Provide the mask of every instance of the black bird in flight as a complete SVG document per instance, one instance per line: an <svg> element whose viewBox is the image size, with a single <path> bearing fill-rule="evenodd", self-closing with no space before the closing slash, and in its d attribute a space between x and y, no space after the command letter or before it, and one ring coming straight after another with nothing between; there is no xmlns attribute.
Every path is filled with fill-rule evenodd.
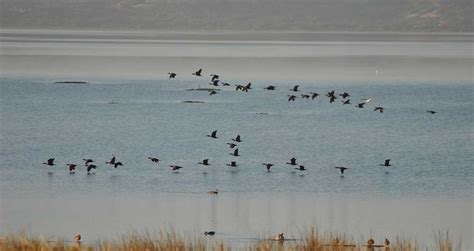
<svg viewBox="0 0 474 251"><path fill-rule="evenodd" d="M344 171L349 168L344 167L340 166L342 167L335 167L335 168L340 170L341 174L344 174Z"/></svg>
<svg viewBox="0 0 474 251"><path fill-rule="evenodd" d="M203 76L201 74L202 72L202 68L196 71L197 72L192 73L192 75L199 76Z"/></svg>
<svg viewBox="0 0 474 251"><path fill-rule="evenodd" d="M68 167L70 173L74 173L75 171L75 169L77 165L73 164L66 164Z"/></svg>
<svg viewBox="0 0 474 251"><path fill-rule="evenodd" d="M124 165L120 162L115 162L114 164L114 168L118 168L116 167L121 166Z"/></svg>
<svg viewBox="0 0 474 251"><path fill-rule="evenodd" d="M48 162L42 163L49 166L51 166L56 165L52 162L54 162L55 158L51 158L46 161Z"/></svg>
<svg viewBox="0 0 474 251"><path fill-rule="evenodd" d="M169 73L169 79L175 78L177 74L173 72L169 72L168 75Z"/></svg>
<svg viewBox="0 0 474 251"><path fill-rule="evenodd" d="M236 148L233 153L230 153L230 155L236 156L240 156L238 150L238 148Z"/></svg>
<svg viewBox="0 0 474 251"><path fill-rule="evenodd" d="M319 97L319 93L311 92L309 93L312 94L311 99L314 100L318 95Z"/></svg>
<svg viewBox="0 0 474 251"><path fill-rule="evenodd" d="M289 99L288 97L288 101L295 101L297 97L298 96L292 95L288 95Z"/></svg>
<svg viewBox="0 0 474 251"><path fill-rule="evenodd" d="M88 165L87 166L87 173L90 174L90 172L93 168L95 170L96 169L96 165L90 164Z"/></svg>
<svg viewBox="0 0 474 251"><path fill-rule="evenodd" d="M300 171L305 171L306 170L304 166L302 165L298 166L300 167L293 168Z"/></svg>
<svg viewBox="0 0 474 251"><path fill-rule="evenodd" d="M375 107L374 111L378 111L377 110L381 113L383 113L384 109L383 107Z"/></svg>
<svg viewBox="0 0 474 251"><path fill-rule="evenodd" d="M276 86L270 85L262 89L270 90L274 90L277 88L275 87Z"/></svg>
<svg viewBox="0 0 474 251"><path fill-rule="evenodd" d="M149 158L152 162L157 163L159 162L159 159L154 157L148 157L148 160Z"/></svg>
<svg viewBox="0 0 474 251"><path fill-rule="evenodd" d="M213 86L219 86L219 84L218 84L220 80L219 79L215 79L214 81L213 79L211 83L208 83Z"/></svg>
<svg viewBox="0 0 474 251"><path fill-rule="evenodd" d="M346 99L348 100L343 101L345 100L341 101L343 102L343 105L350 104L351 104L350 101L350 99Z"/></svg>
<svg viewBox="0 0 474 251"><path fill-rule="evenodd" d="M205 165L205 166L210 165L209 163L209 159L206 159L202 160L202 162L198 162L198 164Z"/></svg>
<svg viewBox="0 0 474 251"><path fill-rule="evenodd" d="M290 88L290 91L297 92L298 92L299 85L295 85L291 90Z"/></svg>
<svg viewBox="0 0 474 251"><path fill-rule="evenodd" d="M364 108L364 105L367 103L363 102L365 103L360 103L355 106L356 107L360 108Z"/></svg>
<svg viewBox="0 0 474 251"><path fill-rule="evenodd" d="M210 135L205 135L208 137L214 138L218 138L217 135L217 130L213 130L215 131L212 131Z"/></svg>
<svg viewBox="0 0 474 251"><path fill-rule="evenodd" d="M262 165L266 166L267 171L269 172L272 166L275 166L273 164L269 163L262 163Z"/></svg>
<svg viewBox="0 0 474 251"><path fill-rule="evenodd" d="M218 93L216 90L209 90L209 95L214 95Z"/></svg>
<svg viewBox="0 0 474 251"><path fill-rule="evenodd" d="M301 94L301 98L304 98L309 99L311 96L312 95L306 94Z"/></svg>
<svg viewBox="0 0 474 251"><path fill-rule="evenodd" d="M95 161L91 159L83 159L84 162L85 160L85 164L84 165L86 166L91 163Z"/></svg>
<svg viewBox="0 0 474 251"><path fill-rule="evenodd" d="M233 143L226 143L231 147L229 148L233 148L237 146L237 144Z"/></svg>
<svg viewBox="0 0 474 251"><path fill-rule="evenodd" d="M380 166L386 166L387 167L392 166L390 163L390 159L386 159L384 163L385 164L380 164Z"/></svg>
<svg viewBox="0 0 474 251"><path fill-rule="evenodd" d="M296 161L296 157L295 159L294 157L290 159L290 162L286 162L286 164L293 165L297 165Z"/></svg>
<svg viewBox="0 0 474 251"><path fill-rule="evenodd" d="M238 166L236 162L237 161L231 161L231 163L229 164L225 164L228 166L233 167L237 167Z"/></svg>
<svg viewBox="0 0 474 251"><path fill-rule="evenodd" d="M251 86L251 82L249 82L245 87L246 90L252 89Z"/></svg>
<svg viewBox="0 0 474 251"><path fill-rule="evenodd" d="M350 96L347 92L345 92L343 93L338 95L344 98L342 99L344 99Z"/></svg>
<svg viewBox="0 0 474 251"><path fill-rule="evenodd" d="M242 142L241 139L240 135L236 135L238 136L234 139L232 139L233 141L238 142Z"/></svg>
<svg viewBox="0 0 474 251"><path fill-rule="evenodd" d="M106 162L106 164L110 164L113 165L115 164L115 156L113 156L110 161Z"/></svg>
<svg viewBox="0 0 474 251"><path fill-rule="evenodd" d="M210 74L211 78L212 77L211 81L213 81L219 79L219 75L215 74Z"/></svg>
<svg viewBox="0 0 474 251"><path fill-rule="evenodd" d="M435 111L431 110L427 110L428 113L433 114L438 113Z"/></svg>
<svg viewBox="0 0 474 251"><path fill-rule="evenodd" d="M208 235L212 236L215 235L215 231L208 231L210 232L207 231L203 234L207 236Z"/></svg>
<svg viewBox="0 0 474 251"><path fill-rule="evenodd" d="M172 171L176 171L182 168L183 168L183 167L175 165L170 165L170 166L172 169Z"/></svg>

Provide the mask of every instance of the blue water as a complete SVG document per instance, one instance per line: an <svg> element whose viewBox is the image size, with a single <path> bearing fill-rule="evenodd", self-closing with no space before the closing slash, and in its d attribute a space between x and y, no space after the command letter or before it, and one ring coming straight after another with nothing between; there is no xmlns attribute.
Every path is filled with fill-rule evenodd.
<svg viewBox="0 0 474 251"><path fill-rule="evenodd" d="M213 97L202 91L187 91L186 88L207 87L207 78L193 81L167 80L93 80L87 85L54 84L52 79L14 78L2 77L1 82L1 131L0 180L2 197L29 195L39 193L65 197L71 194L151 194L159 192L184 193L203 193L215 188L223 192L302 192L324 197L339 196L357 198L452 198L471 199L473 190L473 88L471 83L357 83L345 82L325 83L299 82L301 93L314 91L322 94L332 90L351 93L352 105L342 106L340 99L330 105L324 94L313 100L286 101L293 83L273 81L253 83L253 89L247 93L234 91L232 87L220 87L224 90ZM234 157L226 143L239 133L244 141L238 144L241 156ZM98 167L95 175L86 175L82 158L96 159ZM295 156L298 163L305 166L308 171L295 173L291 166L284 164ZM353 106L364 97L371 97L375 100L362 110ZM116 169L104 163L114 155L125 165ZM77 174L69 175L65 163L79 164ZM57 165L52 168L42 164L50 157L55 157ZM335 166L345 166L349 168L342 179ZM180 165L184 167L179 173L172 173L168 165ZM277 85L277 91L267 91L262 88L270 83ZM207 157L212 165L204 167L196 163ZM218 130L218 140L206 137L212 130ZM263 162L276 164L270 172L266 172ZM386 159L391 159L393 167L378 166ZM155 156L161 160L157 166L146 158ZM385 107L384 113L373 112L376 105ZM203 104L184 104L185 100L203 101ZM234 159L239 167L232 168L225 165ZM428 114L426 110L436 110L436 115Z"/></svg>

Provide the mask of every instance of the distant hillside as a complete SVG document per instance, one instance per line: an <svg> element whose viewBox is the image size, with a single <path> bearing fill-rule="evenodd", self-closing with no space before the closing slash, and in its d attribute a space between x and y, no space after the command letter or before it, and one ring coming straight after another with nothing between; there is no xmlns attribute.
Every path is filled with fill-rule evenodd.
<svg viewBox="0 0 474 251"><path fill-rule="evenodd" d="M397 31L450 32L473 32L473 0L467 0L43 0L39 1L25 0L0 0L0 27L5 28L102 29L142 29L165 30L297 30L320 31Z"/></svg>

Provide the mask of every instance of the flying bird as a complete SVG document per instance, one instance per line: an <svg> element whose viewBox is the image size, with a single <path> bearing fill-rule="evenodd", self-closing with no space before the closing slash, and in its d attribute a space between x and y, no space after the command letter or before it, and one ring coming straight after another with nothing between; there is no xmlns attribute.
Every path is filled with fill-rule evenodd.
<svg viewBox="0 0 474 251"><path fill-rule="evenodd" d="M349 168L343 167L335 167L335 168L340 170L341 174L344 174L344 171Z"/></svg>
<svg viewBox="0 0 474 251"><path fill-rule="evenodd" d="M217 130L213 130L215 131L212 131L210 135L205 135L208 137L214 138L218 138L217 135Z"/></svg>
<svg viewBox="0 0 474 251"><path fill-rule="evenodd" d="M286 164L293 165L297 165L296 161L296 157L295 159L294 157L290 159L290 162L286 162Z"/></svg>
<svg viewBox="0 0 474 251"><path fill-rule="evenodd" d="M198 162L198 164L205 165L205 166L210 165L209 163L209 159L206 159L202 160L202 162Z"/></svg>
<svg viewBox="0 0 474 251"><path fill-rule="evenodd" d="M240 156L238 152L238 148L236 148L233 153L230 153L230 155L236 156Z"/></svg>
<svg viewBox="0 0 474 251"><path fill-rule="evenodd" d="M377 110L381 113L383 113L384 109L383 107L375 107L374 111L378 111Z"/></svg>
<svg viewBox="0 0 474 251"><path fill-rule="evenodd" d="M299 85L295 85L291 90L290 88L290 91L297 92L298 92Z"/></svg>
<svg viewBox="0 0 474 251"><path fill-rule="evenodd" d="M288 97L288 101L295 101L297 97L298 96L292 95L288 95L289 99Z"/></svg>
<svg viewBox="0 0 474 251"><path fill-rule="evenodd" d="M74 173L75 171L75 169L77 165L73 164L65 164L68 166L69 172L70 173Z"/></svg>
<svg viewBox="0 0 474 251"><path fill-rule="evenodd" d="M91 163L95 161L91 159L83 159L84 162L85 160L85 164L84 165L86 166Z"/></svg>
<svg viewBox="0 0 474 251"><path fill-rule="evenodd" d="M238 142L242 142L241 139L240 135L236 135L238 136L234 139L231 140Z"/></svg>
<svg viewBox="0 0 474 251"><path fill-rule="evenodd" d="M172 171L176 171L182 168L183 168L183 167L175 165L170 165L170 166L172 169Z"/></svg>
<svg viewBox="0 0 474 251"><path fill-rule="evenodd" d="M266 166L267 171L269 172L272 166L275 166L273 164L269 163L262 163L262 165Z"/></svg>
<svg viewBox="0 0 474 251"><path fill-rule="evenodd" d="M87 165L87 174L91 174L90 173L93 168L95 170L97 166L92 164L88 164L90 165Z"/></svg>
<svg viewBox="0 0 474 251"><path fill-rule="evenodd" d="M270 85L262 89L270 90L274 90L277 88L275 87L276 86Z"/></svg>
<svg viewBox="0 0 474 251"><path fill-rule="evenodd" d="M386 159L384 163L385 164L380 164L380 166L386 166L387 167L392 166L390 163L390 159Z"/></svg>
<svg viewBox="0 0 474 251"><path fill-rule="evenodd" d="M312 95L306 94L301 94L301 98L304 98L309 99L311 96Z"/></svg>
<svg viewBox="0 0 474 251"><path fill-rule="evenodd" d="M338 95L344 98L342 99L344 99L350 96L347 92L345 92L343 93Z"/></svg>
<svg viewBox="0 0 474 251"><path fill-rule="evenodd" d="M302 165L298 166L300 167L293 168L300 171L305 171L306 170L304 166Z"/></svg>
<svg viewBox="0 0 474 251"><path fill-rule="evenodd" d="M169 79L175 78L177 74L173 72L169 72L168 75L169 73Z"/></svg>
<svg viewBox="0 0 474 251"><path fill-rule="evenodd" d="M219 84L218 84L220 80L218 79L214 79L216 80L212 80L212 82L208 84L215 86L219 86Z"/></svg>
<svg viewBox="0 0 474 251"><path fill-rule="evenodd" d="M252 89L251 86L251 82L249 82L245 87L245 89L249 90L247 89Z"/></svg>
<svg viewBox="0 0 474 251"><path fill-rule="evenodd" d="M110 164L114 165L115 163L115 156L113 156L110 161L106 162L106 164Z"/></svg>
<svg viewBox="0 0 474 251"><path fill-rule="evenodd" d="M350 101L350 99L346 99L348 100L343 101L345 100L341 101L343 102L343 105L350 104L351 104Z"/></svg>
<svg viewBox="0 0 474 251"><path fill-rule="evenodd" d="M192 75L199 76L203 76L201 74L202 72L202 68L196 71L197 72L192 73Z"/></svg>
<svg viewBox="0 0 474 251"><path fill-rule="evenodd" d="M354 107L363 108L365 107L363 106L367 103L360 103L358 104Z"/></svg>
<svg viewBox="0 0 474 251"><path fill-rule="evenodd" d="M215 80L219 79L219 75L215 74L210 74L211 78L212 77L211 81L215 81Z"/></svg>
<svg viewBox="0 0 474 251"><path fill-rule="evenodd" d="M226 143L231 147L229 148L233 148L237 146L237 144L233 143Z"/></svg>
<svg viewBox="0 0 474 251"><path fill-rule="evenodd" d="M371 98L365 98L361 99L366 103L369 103L373 101L373 99Z"/></svg>
<svg viewBox="0 0 474 251"><path fill-rule="evenodd" d="M124 165L120 162L115 162L114 164L114 168L118 168L116 167L121 166Z"/></svg>
<svg viewBox="0 0 474 251"><path fill-rule="evenodd" d="M311 98L313 101L316 97L320 95L319 93L311 92L309 93L312 94Z"/></svg>
<svg viewBox="0 0 474 251"><path fill-rule="evenodd" d="M203 234L207 236L208 235L212 236L215 235L215 231L208 231L210 232L207 231Z"/></svg>
<svg viewBox="0 0 474 251"><path fill-rule="evenodd" d="M51 166L55 165L54 162L55 158L51 158L46 161L48 162L42 163L49 166Z"/></svg>
<svg viewBox="0 0 474 251"><path fill-rule="evenodd" d="M214 95L218 93L216 90L209 90L209 95Z"/></svg>
<svg viewBox="0 0 474 251"><path fill-rule="evenodd" d="M148 160L149 158L152 162L157 163L159 162L159 159L154 157L148 157Z"/></svg>
<svg viewBox="0 0 474 251"><path fill-rule="evenodd" d="M428 113L433 114L438 113L435 111L431 110L427 110Z"/></svg>

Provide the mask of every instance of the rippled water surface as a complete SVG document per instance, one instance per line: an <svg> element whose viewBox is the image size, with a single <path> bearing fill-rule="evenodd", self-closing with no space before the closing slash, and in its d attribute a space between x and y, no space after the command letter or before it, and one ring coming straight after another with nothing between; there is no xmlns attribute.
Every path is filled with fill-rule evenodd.
<svg viewBox="0 0 474 251"><path fill-rule="evenodd" d="M268 76L254 80L244 77L222 78L232 84L211 97L206 91L189 91L190 88L209 87L208 75L214 71L205 67L205 77L192 78L180 72L176 80L166 79L167 68L158 78L143 79L82 76L81 69L69 76L18 76L21 68L0 77L0 148L0 231L28 229L34 232L66 236L81 232L88 240L124 233L133 229L174 229L180 232L194 234L215 229L218 238L238 246L255 238L280 232L296 237L307 225L316 224L324 231L347 232L358 241L369 235L382 239L386 237L409 236L431 244L433 231L448 230L472 248L473 222L473 142L473 82L464 80L436 80L384 79L320 81L316 75L311 79L289 81ZM322 94L313 100L299 98L294 102L288 102L289 89L296 84L301 85L298 94L316 92ZM351 105L342 105L340 96L332 105L324 94L332 90L350 93ZM22 53L13 53L8 45L2 55L2 65L22 63ZM238 133L244 142L238 143L239 157L232 156L228 144ZM98 166L95 174L87 175L82 158L93 158ZM235 91L233 84L252 82L252 88L248 93ZM293 157L308 170L301 173L285 163ZM373 72L372 66L362 65L358 68L351 64L347 65L349 72ZM45 64L60 64L62 57L42 55ZM368 96L374 99L363 109L356 108L355 104ZM116 169L106 163L113 155L124 164ZM87 80L90 84L55 84L63 80ZM68 174L66 163L78 164L77 173ZM49 158L55 158L56 165L51 167L41 164ZM334 166L349 167L343 178ZM179 165L185 167L176 173L171 171L169 165ZM270 173L266 171L263 162L274 163ZM218 130L218 139L206 137L213 130ZM386 159L391 159L392 167L379 166ZM14 42L20 50L33 57L24 46ZM89 56L67 55L88 62ZM197 163L209 158L210 166L204 167ZM146 158L155 156L161 160L157 165ZM263 90L269 84L277 85L275 91ZM374 112L376 105L385 107L384 113ZM208 195L207 191L219 188L219 195ZM380 76L385 71L405 71L401 68L380 70ZM278 66L282 59L266 58ZM238 167L227 167L231 161L237 161ZM295 45L301 51L307 50L306 45ZM240 59L232 63L246 67ZM132 60L119 55L116 60ZM441 45L449 52L450 43ZM109 58L99 54L97 61ZM390 62L391 55L380 55ZM254 59L241 55L248 63ZM348 54L348 63L356 59ZM435 110L437 114L429 114L426 110ZM173 63L181 62L178 54ZM203 103L182 103L189 100Z"/></svg>

